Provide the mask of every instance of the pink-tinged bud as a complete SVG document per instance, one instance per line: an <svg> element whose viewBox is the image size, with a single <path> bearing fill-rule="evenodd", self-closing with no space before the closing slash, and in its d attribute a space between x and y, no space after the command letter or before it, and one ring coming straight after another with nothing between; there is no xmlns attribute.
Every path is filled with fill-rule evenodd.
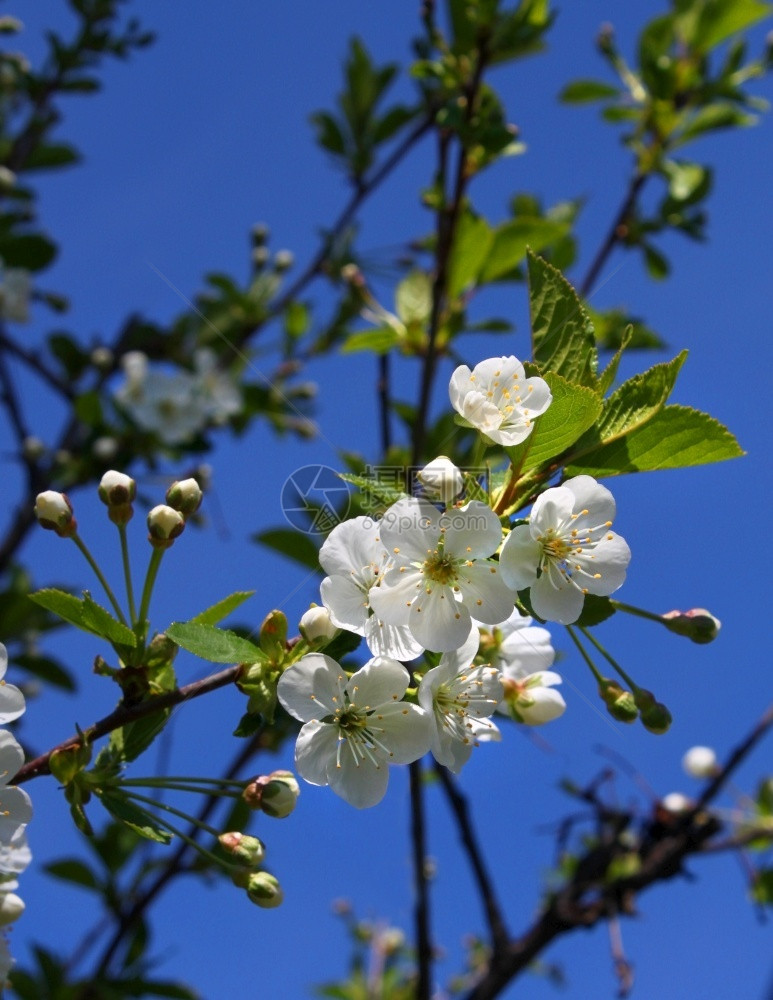
<svg viewBox="0 0 773 1000"><path fill-rule="evenodd" d="M149 539L154 547L161 548L169 548L174 540L181 534L185 527L185 521L181 513L166 505L158 505L149 512L147 519L149 534Z"/></svg>
<svg viewBox="0 0 773 1000"><path fill-rule="evenodd" d="M329 612L327 608L315 606L309 608L300 619L299 630L304 638L311 644L322 644L333 639L340 633L340 629L332 623Z"/></svg>
<svg viewBox="0 0 773 1000"><path fill-rule="evenodd" d="M251 809L260 810L275 818L285 818L294 810L300 793L300 787L292 772L281 770L277 770L268 775L258 776L247 785L243 793L244 800Z"/></svg>
<svg viewBox="0 0 773 1000"><path fill-rule="evenodd" d="M197 481L191 477L182 481L176 481L167 489L166 500L168 505L183 515L186 519L196 512L202 503L203 493Z"/></svg>
<svg viewBox="0 0 773 1000"><path fill-rule="evenodd" d="M98 494L100 498L108 507L117 506L123 506L131 503L136 495L136 483L130 476L114 470L110 470L103 475L98 488Z"/></svg>
<svg viewBox="0 0 773 1000"><path fill-rule="evenodd" d="M247 886L247 895L252 902L263 908L275 908L283 902L283 892L277 879L267 872L261 871L250 876Z"/></svg>
<svg viewBox="0 0 773 1000"><path fill-rule="evenodd" d="M17 895L11 892L0 893L0 926L6 926L14 922L21 916L25 909L25 905L22 899Z"/></svg>
<svg viewBox="0 0 773 1000"><path fill-rule="evenodd" d="M38 494L34 508L35 515L42 527L48 530L53 530L61 537L70 537L77 531L77 524L73 515L73 509L66 495L52 490L49 490Z"/></svg>
<svg viewBox="0 0 773 1000"><path fill-rule="evenodd" d="M711 778L718 774L720 770L715 752L712 748L704 746L694 746L687 751L682 759L682 765L685 772L692 777L699 779Z"/></svg>
<svg viewBox="0 0 773 1000"><path fill-rule="evenodd" d="M219 836L218 840L223 849L240 862L252 866L260 864L265 856L265 846L258 838L236 831L225 833Z"/></svg>
<svg viewBox="0 0 773 1000"><path fill-rule="evenodd" d="M462 472L445 456L439 456L422 469L418 474L418 478L428 496L432 499L437 499L446 504L450 504L462 491L464 483Z"/></svg>
<svg viewBox="0 0 773 1000"><path fill-rule="evenodd" d="M702 608L695 608L684 612L676 610L665 613L661 617L666 628L675 633L686 637L699 644L704 644L713 641L717 636L721 627L721 622L707 610Z"/></svg>

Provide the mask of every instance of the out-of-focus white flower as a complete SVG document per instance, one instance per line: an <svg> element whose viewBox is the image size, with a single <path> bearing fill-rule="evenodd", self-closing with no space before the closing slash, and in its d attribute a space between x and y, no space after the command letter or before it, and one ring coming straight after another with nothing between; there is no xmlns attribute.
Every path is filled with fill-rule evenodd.
<svg viewBox="0 0 773 1000"><path fill-rule="evenodd" d="M487 558L499 547L502 530L498 517L483 503L474 500L461 508L454 508L442 514L425 501L405 497L390 507L383 516L379 529L381 540L393 560L393 566L369 592L370 605L385 622L409 627L414 638L426 649L444 652L459 648L469 636L473 617L488 624L500 623L511 615L515 597L500 574L498 564Z"/></svg>
<svg viewBox="0 0 773 1000"><path fill-rule="evenodd" d="M31 279L29 271L19 268L5 268L0 262L0 315L3 319L14 322L25 323L29 321L29 303L31 291Z"/></svg>
<svg viewBox="0 0 773 1000"><path fill-rule="evenodd" d="M194 352L194 378L195 390L207 418L217 424L223 423L241 410L243 401L240 387L229 373L218 367L217 358L214 352L207 348L201 348Z"/></svg>
<svg viewBox="0 0 773 1000"><path fill-rule="evenodd" d="M24 789L8 785L24 763L24 755L21 747L9 731L0 730L0 844L11 844L21 829L31 820L32 808L30 798Z"/></svg>
<svg viewBox="0 0 773 1000"><path fill-rule="evenodd" d="M541 626L534 625L531 616L522 615L518 608L514 608L513 612L507 620L492 628L476 622L482 630L481 650L493 665L515 677L524 677L536 672L549 669L554 661L555 655L549 631Z"/></svg>
<svg viewBox="0 0 773 1000"><path fill-rule="evenodd" d="M552 671L542 671L526 675L516 675L503 670L502 681L504 696L497 710L520 722L530 725L541 725L560 717L566 709L566 704L561 694L554 687L562 682L561 676Z"/></svg>
<svg viewBox="0 0 773 1000"><path fill-rule="evenodd" d="M615 503L611 493L589 476L581 475L567 481L561 486L546 490L534 503L528 524L516 526L505 541L500 557L501 572L507 584L517 590L530 588L532 606L537 615L547 620L568 624L577 620L581 613L586 593L608 596L623 584L631 552L623 538L610 530L615 514Z"/></svg>
<svg viewBox="0 0 773 1000"><path fill-rule="evenodd" d="M21 691L15 685L7 683L4 679L8 663L7 648L0 642L0 725L4 725L19 718L26 710L25 698Z"/></svg>
<svg viewBox="0 0 773 1000"><path fill-rule="evenodd" d="M295 758L299 774L312 785L329 785L339 795L357 808L371 807L381 801L387 789L389 764L411 763L426 753L432 740L430 719L419 706L401 701L411 679L406 668L395 660L379 657L370 660L349 679L337 662L323 654L311 652L292 665L280 677L277 691L280 702L291 715L304 723L297 740Z"/></svg>
<svg viewBox="0 0 773 1000"><path fill-rule="evenodd" d="M698 779L710 778L717 774L719 770L716 753L712 748L704 746L694 746L687 751L683 757L682 764L684 771L689 775Z"/></svg>
<svg viewBox="0 0 773 1000"><path fill-rule="evenodd" d="M120 361L127 380L114 392L116 401L142 429L156 433L164 444L174 445L187 441L202 429L207 419L207 414L198 397L195 377L187 372L179 371L172 374L150 369L147 356L140 352L128 352Z"/></svg>
<svg viewBox="0 0 773 1000"><path fill-rule="evenodd" d="M319 559L321 567L328 575L322 582L320 588L321 598L334 625L364 636L372 654L402 660L412 660L421 654L422 648L412 635L407 625L388 624L375 614L370 604L369 594L392 564L389 554L380 540L379 524L369 517L359 516L337 525L331 532L320 550Z"/></svg>
<svg viewBox="0 0 773 1000"><path fill-rule="evenodd" d="M462 492L464 481L461 471L445 456L439 456L427 465L419 472L417 477L422 485L428 498L432 500L438 500L447 505L453 502L456 497Z"/></svg>
<svg viewBox="0 0 773 1000"><path fill-rule="evenodd" d="M506 447L516 445L525 440L532 432L534 419L546 411L553 398L546 382L538 377L526 378L522 363L513 356L488 359L479 363L472 371L465 365L458 367L452 375L449 387L450 399L454 408L470 424L491 440Z"/></svg>
<svg viewBox="0 0 773 1000"><path fill-rule="evenodd" d="M0 927L9 925L14 922L21 916L25 909L25 905L23 901L19 896L12 892L0 891Z"/></svg>
<svg viewBox="0 0 773 1000"><path fill-rule="evenodd" d="M660 805L669 812L676 814L687 812L693 807L693 803L691 799L682 793L678 792L671 792L661 800Z"/></svg>
<svg viewBox="0 0 773 1000"><path fill-rule="evenodd" d="M432 722L432 740L430 748L435 759L455 773L459 773L472 751L482 741L500 740L499 729L489 720L503 695L499 671L490 665L474 666L473 661L478 650L479 636L477 629L473 629L464 645L457 650L444 653L437 667L430 669L421 680L418 692L418 701Z"/></svg>
<svg viewBox="0 0 773 1000"><path fill-rule="evenodd" d="M114 436L104 435L95 439L92 444L91 449L93 456L101 461L110 461L117 454L119 447L119 442Z"/></svg>

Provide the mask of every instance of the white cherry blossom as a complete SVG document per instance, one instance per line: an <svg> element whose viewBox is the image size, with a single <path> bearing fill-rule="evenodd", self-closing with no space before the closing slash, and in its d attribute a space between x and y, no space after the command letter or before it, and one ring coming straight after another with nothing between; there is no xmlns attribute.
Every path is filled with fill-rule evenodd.
<svg viewBox="0 0 773 1000"><path fill-rule="evenodd" d="M411 679L406 668L394 659L374 657L349 678L337 662L324 654L312 653L304 656L283 673L278 684L278 699L290 714L303 723L296 745L295 759L298 772L308 783L328 786L356 808L370 807L382 800L388 786L388 764L410 763L427 753L431 741L430 720L421 707L401 701Z"/></svg>
<svg viewBox="0 0 773 1000"><path fill-rule="evenodd" d="M563 485L546 490L534 503L528 524L516 526L505 541L500 556L501 572L507 584L518 591L530 587L532 608L541 618L566 624L576 621L582 611L585 593L608 596L618 589L624 581L631 553L623 538L610 530L615 514L615 501L610 492L589 476L582 475L566 481Z"/></svg>
<svg viewBox="0 0 773 1000"><path fill-rule="evenodd" d="M0 642L0 725L4 725L19 718L26 711L25 697L17 686L7 683L4 679L8 663L7 648Z"/></svg>
<svg viewBox="0 0 773 1000"><path fill-rule="evenodd" d="M474 628L461 648L443 654L438 666L431 669L422 678L418 693L419 703L432 721L432 754L439 763L458 773L471 754L473 747L484 741L500 740L501 736L498 729L489 719L499 704L502 694L499 670L487 664L475 666L473 662L479 646L479 634Z"/></svg>
<svg viewBox="0 0 773 1000"><path fill-rule="evenodd" d="M369 592L391 565L389 554L380 540L379 523L368 517L360 516L341 523L334 528L320 550L319 559L322 568L329 575L320 583L321 598L334 625L364 636L372 655L391 657L400 660L412 660L421 654L422 648L412 635L407 625L387 624L374 614L369 601Z"/></svg>
<svg viewBox="0 0 773 1000"><path fill-rule="evenodd" d="M560 717L566 709L566 704L561 694L554 687L562 683L561 676L552 671L540 671L528 674L512 671L502 671L502 681L504 696L498 708L501 713L528 725L540 725Z"/></svg>
<svg viewBox="0 0 773 1000"><path fill-rule="evenodd" d="M525 440L532 432L534 419L546 411L553 398L546 381L538 377L526 377L522 363L514 355L481 361L472 371L465 365L459 366L452 374L449 387L450 400L454 408L470 424L491 440L506 447L516 445Z"/></svg>
<svg viewBox="0 0 773 1000"><path fill-rule="evenodd" d="M438 456L418 473L417 477L422 486L427 497L431 500L437 500L447 505L453 502L462 491L464 484L462 472L445 456Z"/></svg>
<svg viewBox="0 0 773 1000"><path fill-rule="evenodd" d="M32 814L31 800L25 790L17 787L9 787L9 783L24 763L24 755L21 747L12 734L4 730L0 730L0 844L10 844L26 824L30 821Z"/></svg>
<svg viewBox="0 0 773 1000"><path fill-rule="evenodd" d="M470 634L473 616L487 624L502 622L511 615L514 604L514 594L503 580L497 564L488 558L499 546L502 530L499 520L490 508L477 500L441 514L429 503L413 498L403 498L388 509L380 524L380 538L395 563L369 593L370 606L386 622L407 627L423 648L443 652L459 649Z"/></svg>

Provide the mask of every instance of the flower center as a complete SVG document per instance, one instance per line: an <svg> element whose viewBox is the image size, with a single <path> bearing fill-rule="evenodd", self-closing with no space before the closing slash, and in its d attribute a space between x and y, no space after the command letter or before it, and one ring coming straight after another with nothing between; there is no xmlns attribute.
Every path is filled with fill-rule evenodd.
<svg viewBox="0 0 773 1000"><path fill-rule="evenodd" d="M544 557L551 560L562 561L568 557L571 551L571 547L563 537L556 533L555 529L550 528L544 535L539 537L539 542L542 547Z"/></svg>
<svg viewBox="0 0 773 1000"><path fill-rule="evenodd" d="M424 563L422 567L422 572L425 579L444 585L455 583L457 578L456 562L451 556L440 553L436 550Z"/></svg>

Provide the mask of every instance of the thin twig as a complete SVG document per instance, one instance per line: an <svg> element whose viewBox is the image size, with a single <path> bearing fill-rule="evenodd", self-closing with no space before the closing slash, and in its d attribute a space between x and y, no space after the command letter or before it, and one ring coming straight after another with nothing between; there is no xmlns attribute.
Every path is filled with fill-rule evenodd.
<svg viewBox="0 0 773 1000"><path fill-rule="evenodd" d="M649 174L636 172L632 177L622 204L584 279L579 286L580 293L583 298L587 298L593 289L600 273L608 257L617 244L625 239L637 199Z"/></svg>
<svg viewBox="0 0 773 1000"><path fill-rule="evenodd" d="M430 1000L432 989L432 945L430 933L429 897L427 874L426 837L422 780L422 768L420 760L409 764L411 813L411 838L413 854L413 865L416 881L415 923L418 976L415 1000Z"/></svg>
<svg viewBox="0 0 773 1000"><path fill-rule="evenodd" d="M436 763L435 771L440 780L458 824L460 834L478 885L478 890L486 915L494 953L498 953L507 947L509 936L496 894L493 882L487 870L479 843L470 819L468 802L445 767Z"/></svg>

